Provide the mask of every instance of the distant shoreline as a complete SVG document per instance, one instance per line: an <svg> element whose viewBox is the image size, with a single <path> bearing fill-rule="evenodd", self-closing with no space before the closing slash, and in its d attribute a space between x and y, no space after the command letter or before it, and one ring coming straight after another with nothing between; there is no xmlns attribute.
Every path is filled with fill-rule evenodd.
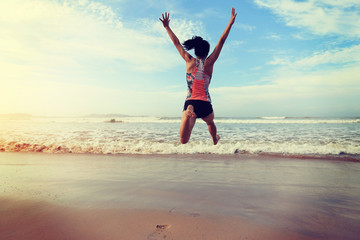
<svg viewBox="0 0 360 240"><path fill-rule="evenodd" d="M182 116L154 116L138 115L116 114L96 114L74 115L37 115L26 113L4 113L0 115L0 119L20 119L43 118L141 118L154 117L165 120L178 119ZM228 119L261 119L266 120L299 119L360 119L360 116L274 116L271 115L267 116L247 116L235 117L225 116L227 117L222 116L218 116L215 118L221 120Z"/></svg>

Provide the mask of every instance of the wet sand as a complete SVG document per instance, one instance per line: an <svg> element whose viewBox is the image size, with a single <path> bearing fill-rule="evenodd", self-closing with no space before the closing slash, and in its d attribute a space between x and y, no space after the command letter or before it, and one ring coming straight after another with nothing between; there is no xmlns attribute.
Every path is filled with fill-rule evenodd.
<svg viewBox="0 0 360 240"><path fill-rule="evenodd" d="M311 239L300 234L289 231L252 223L238 217L221 217L217 216L209 217L203 217L200 215L188 215L177 213L172 213L156 210L135 210L113 209L104 209L94 208L88 209L64 207L41 202L20 201L8 200L0 200L1 208L0 227L1 239L59 239L78 240L82 239L86 240L125 239L153 240L160 239L221 239Z"/></svg>
<svg viewBox="0 0 360 240"><path fill-rule="evenodd" d="M118 156L94 155L12 153L0 153L0 239L357 239L360 233L360 164L355 162L277 158L273 157L193 155L122 155Z"/></svg>

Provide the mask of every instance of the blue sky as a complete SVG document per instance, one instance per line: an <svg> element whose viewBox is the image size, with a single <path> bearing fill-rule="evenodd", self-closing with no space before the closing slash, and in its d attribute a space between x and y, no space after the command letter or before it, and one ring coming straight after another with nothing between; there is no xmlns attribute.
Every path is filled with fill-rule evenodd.
<svg viewBox="0 0 360 240"><path fill-rule="evenodd" d="M118 113L134 115L169 116L180 116L186 94L185 63L177 52L158 19L164 11L170 12L170 25L181 41L199 35L208 40L213 50L229 20L231 7L235 7L238 16L215 67L210 88L215 115L220 117L287 116L360 116L360 0L354 0L265 0L209 1L141 0L66 1L46 0L1 0L0 5L0 113L28 113L36 115L73 115Z"/></svg>

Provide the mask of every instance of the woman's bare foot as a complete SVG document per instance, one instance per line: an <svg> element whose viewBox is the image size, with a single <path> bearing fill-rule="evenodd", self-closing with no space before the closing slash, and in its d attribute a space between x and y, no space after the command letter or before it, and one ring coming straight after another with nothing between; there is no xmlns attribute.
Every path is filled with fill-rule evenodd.
<svg viewBox="0 0 360 240"><path fill-rule="evenodd" d="M218 135L217 134L215 139L213 139L214 146L215 145L216 145L220 139L220 136Z"/></svg>

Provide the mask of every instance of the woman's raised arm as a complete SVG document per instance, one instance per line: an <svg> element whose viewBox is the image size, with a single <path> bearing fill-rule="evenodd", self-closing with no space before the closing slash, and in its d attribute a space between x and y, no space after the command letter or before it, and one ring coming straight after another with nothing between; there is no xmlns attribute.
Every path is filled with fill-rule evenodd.
<svg viewBox="0 0 360 240"><path fill-rule="evenodd" d="M220 38L219 41L211 55L207 58L207 63L213 65L219 56L223 46L227 38L233 24L234 24L237 13L235 13L235 9L233 8L232 8L230 21L229 22L226 28Z"/></svg>
<svg viewBox="0 0 360 240"><path fill-rule="evenodd" d="M159 18L159 19L163 24L164 28L166 29L169 36L180 54L185 61L189 63L192 58L192 56L184 49L176 35L174 34L169 25L170 22L169 13L165 12L165 14L162 14L162 18Z"/></svg>

